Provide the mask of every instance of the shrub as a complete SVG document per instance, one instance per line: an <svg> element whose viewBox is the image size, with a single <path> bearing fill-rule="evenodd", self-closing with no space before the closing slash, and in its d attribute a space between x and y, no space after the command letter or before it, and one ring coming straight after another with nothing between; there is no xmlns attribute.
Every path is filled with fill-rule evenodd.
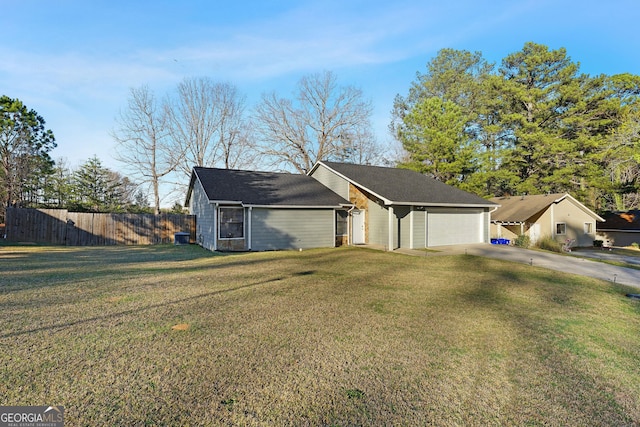
<svg viewBox="0 0 640 427"><path fill-rule="evenodd" d="M551 237L547 236L540 239L535 245L540 249L556 252L561 253L562 251L562 245Z"/></svg>
<svg viewBox="0 0 640 427"><path fill-rule="evenodd" d="M638 249L640 248L640 244L636 242L633 242L631 245L633 248Z"/></svg>
<svg viewBox="0 0 640 427"><path fill-rule="evenodd" d="M518 247L527 248L530 246L530 240L529 236L525 235L518 235L514 242L514 245Z"/></svg>
<svg viewBox="0 0 640 427"><path fill-rule="evenodd" d="M594 240L593 242L593 246L596 247L600 248L603 247L603 242L604 244L603 240Z"/></svg>

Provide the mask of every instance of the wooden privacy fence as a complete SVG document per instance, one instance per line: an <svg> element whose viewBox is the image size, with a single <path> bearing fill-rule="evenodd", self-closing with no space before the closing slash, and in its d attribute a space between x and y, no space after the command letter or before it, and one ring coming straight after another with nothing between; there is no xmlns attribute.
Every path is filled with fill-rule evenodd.
<svg viewBox="0 0 640 427"><path fill-rule="evenodd" d="M173 243L175 234L180 232L189 233L191 242L195 242L195 229L196 219L195 215L163 214L157 215L147 214L86 213L70 212L63 209L37 209L7 208L5 224L6 239L15 242L32 242L79 246L122 245L143 245Z"/></svg>

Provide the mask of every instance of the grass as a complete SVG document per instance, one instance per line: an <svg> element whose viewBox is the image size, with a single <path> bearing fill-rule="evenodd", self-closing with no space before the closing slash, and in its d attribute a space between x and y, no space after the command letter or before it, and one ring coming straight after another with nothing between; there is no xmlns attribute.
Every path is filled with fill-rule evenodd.
<svg viewBox="0 0 640 427"><path fill-rule="evenodd" d="M64 405L68 425L640 425L640 339L640 303L623 297L630 289L595 280L473 256L412 257L357 248L216 255L192 246L78 248L4 245L0 249L0 405Z"/></svg>

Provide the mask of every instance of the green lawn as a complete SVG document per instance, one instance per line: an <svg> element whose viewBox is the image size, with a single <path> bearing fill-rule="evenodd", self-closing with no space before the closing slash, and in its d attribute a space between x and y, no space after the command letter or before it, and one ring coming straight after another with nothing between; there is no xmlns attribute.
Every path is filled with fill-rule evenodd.
<svg viewBox="0 0 640 427"><path fill-rule="evenodd" d="M640 302L625 298L626 287L528 266L469 256L414 257L355 248L218 255L190 246L78 248L0 245L0 405L64 405L67 425L589 425L640 425Z"/></svg>

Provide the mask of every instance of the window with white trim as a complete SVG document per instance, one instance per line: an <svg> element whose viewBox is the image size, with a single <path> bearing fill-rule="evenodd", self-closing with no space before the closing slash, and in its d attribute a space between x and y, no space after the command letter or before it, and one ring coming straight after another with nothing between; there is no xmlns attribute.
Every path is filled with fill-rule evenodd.
<svg viewBox="0 0 640 427"><path fill-rule="evenodd" d="M244 208L240 207L219 207L219 239L239 239L244 238Z"/></svg>
<svg viewBox="0 0 640 427"><path fill-rule="evenodd" d="M591 222L585 222L584 225L584 233L587 234L592 234L593 232L593 223Z"/></svg>
<svg viewBox="0 0 640 427"><path fill-rule="evenodd" d="M556 223L556 234L559 235L566 235L566 223Z"/></svg>

